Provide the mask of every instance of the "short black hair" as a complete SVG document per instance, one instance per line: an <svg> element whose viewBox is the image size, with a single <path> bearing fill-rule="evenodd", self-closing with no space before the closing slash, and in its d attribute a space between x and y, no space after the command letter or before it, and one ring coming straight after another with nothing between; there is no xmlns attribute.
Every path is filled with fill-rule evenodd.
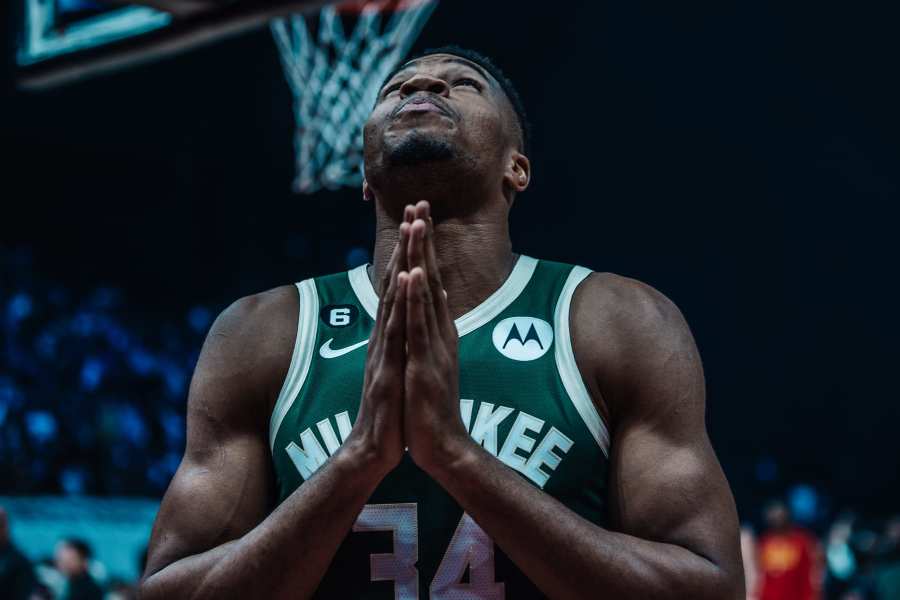
<svg viewBox="0 0 900 600"><path fill-rule="evenodd" d="M513 83L491 59L482 53L455 45L446 45L440 47L427 49L415 55L402 63L385 78L385 83L411 62L431 55L442 54L448 54L465 59L481 67L490 74L493 79L498 83L511 105L516 115L518 128L521 136L523 153L530 154L531 126L528 120L523 101Z"/></svg>
<svg viewBox="0 0 900 600"><path fill-rule="evenodd" d="M92 551L89 545L84 540L77 538L67 538L62 540L64 544L70 547L74 550L85 560L89 560L92 556Z"/></svg>

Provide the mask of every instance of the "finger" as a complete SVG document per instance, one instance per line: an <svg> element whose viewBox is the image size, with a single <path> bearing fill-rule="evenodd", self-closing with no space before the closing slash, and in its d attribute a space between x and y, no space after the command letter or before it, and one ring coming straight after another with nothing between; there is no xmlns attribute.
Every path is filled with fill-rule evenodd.
<svg viewBox="0 0 900 600"><path fill-rule="evenodd" d="M442 339L446 328L440 325L435 303L438 296L444 301L444 297L440 284L432 285L431 278L426 258L426 249L429 242L428 237L428 224L417 216L414 233L418 238L413 248L417 252L415 259L420 264L414 265L423 268L424 284L423 294L425 303L424 312L430 339ZM428 219L427 210L428 206L427 202L422 202L417 205L417 215L420 214L418 210L423 204L425 209L424 216ZM437 271L436 264L433 270ZM420 228L419 224L423 224Z"/></svg>
<svg viewBox="0 0 900 600"><path fill-rule="evenodd" d="M411 261L411 266L424 266L426 281L425 279L426 319L430 335L434 337L439 336L444 337L453 325L446 307L446 297L441 283L433 246L433 229L429 202L422 200L415 205L414 235L420 236L412 247L411 260L416 260L414 265ZM431 246L432 259L430 264L428 258L429 246ZM424 231L420 231L419 222L424 223Z"/></svg>
<svg viewBox="0 0 900 600"><path fill-rule="evenodd" d="M439 324L435 308L434 296L431 292L427 279L427 275L423 275L423 284L425 300L424 299L425 306L424 307L426 322L430 340L441 340L445 339L442 328Z"/></svg>
<svg viewBox="0 0 900 600"><path fill-rule="evenodd" d="M426 268L424 253L424 239L427 228L426 222L418 218L410 225L409 242L407 246L407 261L410 272L416 267L422 268L423 272Z"/></svg>
<svg viewBox="0 0 900 600"><path fill-rule="evenodd" d="M404 211L404 222L411 223L415 220L415 206L410 204L405 206Z"/></svg>
<svg viewBox="0 0 900 600"><path fill-rule="evenodd" d="M415 217L427 221L430 215L430 203L425 200L421 200L415 204L414 211Z"/></svg>
<svg viewBox="0 0 900 600"><path fill-rule="evenodd" d="M434 303L437 324L442 335L447 335L455 325L449 311L446 292L441 279L439 269L437 264L433 222L428 211L426 202L426 217L427 228L425 238L425 254L426 272Z"/></svg>
<svg viewBox="0 0 900 600"><path fill-rule="evenodd" d="M371 356L381 347L381 334L389 317L394 305L395 283L398 262L403 258L405 263L405 251L399 240L393 250L381 280L379 302L376 312L375 323L370 335L367 356Z"/></svg>
<svg viewBox="0 0 900 600"><path fill-rule="evenodd" d="M407 258L410 235L411 235L411 224L407 222L400 223L399 229L398 254L395 268L397 272L409 270L408 260Z"/></svg>
<svg viewBox="0 0 900 600"><path fill-rule="evenodd" d="M428 352L430 341L426 316L426 299L425 292L427 287L424 270L419 267L414 267L409 273L409 281L406 296L407 300L406 331L408 348L410 355L425 356Z"/></svg>
<svg viewBox="0 0 900 600"><path fill-rule="evenodd" d="M440 277L440 273L437 267L436 252L434 245L434 229L433 220L430 213L430 204L426 201L422 201L417 204L416 209L417 218L422 219L426 224L426 230L424 240L424 248L426 268L433 294L437 295L439 290L443 290L443 286Z"/></svg>
<svg viewBox="0 0 900 600"><path fill-rule="evenodd" d="M407 302L406 298L409 279L409 274L405 271L400 271L397 275L394 307L385 328L385 355L387 359L397 366L401 367L405 361L405 342Z"/></svg>
<svg viewBox="0 0 900 600"><path fill-rule="evenodd" d="M391 286L386 294L381 304L385 305L385 313L382 318L386 323L392 311L396 309L397 302L396 295L399 273L407 270L406 262L406 253L405 248L408 243L409 227L408 223L401 223L399 236L400 235L396 249L396 258L393 264L393 276L391 282ZM382 330L386 324L383 322Z"/></svg>
<svg viewBox="0 0 900 600"><path fill-rule="evenodd" d="M376 322L380 323L388 318L388 314L384 314L393 306L393 290L390 285L396 281L396 274L403 270L407 270L406 262L406 249L408 242L409 224L405 222L399 226L399 239L393 250L384 274L382 280L379 306L376 316Z"/></svg>

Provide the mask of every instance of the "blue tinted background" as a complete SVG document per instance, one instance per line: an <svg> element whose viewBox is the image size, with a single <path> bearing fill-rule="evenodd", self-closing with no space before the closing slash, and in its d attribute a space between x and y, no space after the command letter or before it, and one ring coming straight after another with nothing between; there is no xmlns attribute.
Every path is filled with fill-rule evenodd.
<svg viewBox="0 0 900 600"><path fill-rule="evenodd" d="M455 0L440 5L416 48L456 42L491 54L518 85L534 122L534 184L513 210L512 233L517 251L637 277L664 291L681 307L694 330L708 374L710 432L745 518L753 518L765 497L788 493L802 510L813 493L812 519L847 506L882 514L900 505L895 475L900 469L896 383L895 204L898 199L898 112L896 15L877 5L825 3L568 3L528 6ZM373 239L373 214L357 189L300 198L289 193L293 173L291 100L271 38L264 30L139 69L41 94L15 93L9 61L3 122L7 149L0 296L0 492L160 496L181 456L187 381L210 320L234 298L366 261Z"/></svg>

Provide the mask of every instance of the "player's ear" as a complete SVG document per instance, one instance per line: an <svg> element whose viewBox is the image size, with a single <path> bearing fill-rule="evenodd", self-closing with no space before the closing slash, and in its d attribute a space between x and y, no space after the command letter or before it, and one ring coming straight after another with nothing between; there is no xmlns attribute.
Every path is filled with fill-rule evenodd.
<svg viewBox="0 0 900 600"><path fill-rule="evenodd" d="M362 187L363 197L364 201L374 201L374 194L369 185L366 179L364 177Z"/></svg>
<svg viewBox="0 0 900 600"><path fill-rule="evenodd" d="M507 184L516 194L526 190L530 182L531 175L529 159L523 154L517 150L513 150L508 158L504 179Z"/></svg>

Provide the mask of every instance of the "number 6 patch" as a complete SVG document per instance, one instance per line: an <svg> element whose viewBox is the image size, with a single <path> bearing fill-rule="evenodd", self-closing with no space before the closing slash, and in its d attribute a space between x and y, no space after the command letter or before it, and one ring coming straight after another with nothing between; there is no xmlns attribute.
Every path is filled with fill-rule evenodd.
<svg viewBox="0 0 900 600"><path fill-rule="evenodd" d="M320 310L320 317L324 323L332 327L340 328L349 326L355 322L359 315L359 310L357 306L348 304L338 304L334 305L327 305Z"/></svg>

